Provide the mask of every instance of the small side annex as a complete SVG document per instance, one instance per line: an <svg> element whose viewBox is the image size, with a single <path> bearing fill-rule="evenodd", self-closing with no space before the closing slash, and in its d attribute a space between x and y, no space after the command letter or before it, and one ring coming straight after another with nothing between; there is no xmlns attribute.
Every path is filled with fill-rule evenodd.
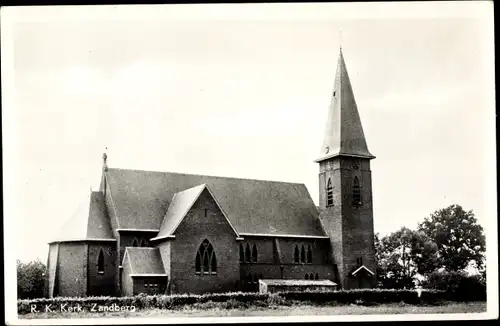
<svg viewBox="0 0 500 326"><path fill-rule="evenodd" d="M168 277L163 266L159 250L158 248L127 247L125 251L122 268L121 287L123 296L129 296L136 295L142 293L148 294L161 293L165 293L168 283Z"/></svg>

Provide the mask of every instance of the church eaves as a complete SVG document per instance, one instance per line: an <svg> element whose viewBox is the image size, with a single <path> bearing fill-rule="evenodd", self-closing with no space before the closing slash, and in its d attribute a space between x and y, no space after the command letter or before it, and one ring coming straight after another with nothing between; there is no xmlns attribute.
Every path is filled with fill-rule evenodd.
<svg viewBox="0 0 500 326"><path fill-rule="evenodd" d="M329 108L323 143L321 149L320 158L314 162L319 162L332 157L339 156L348 156L372 159L376 157L369 152L363 130L360 118L346 66L341 48L338 60L337 68L331 102Z"/></svg>

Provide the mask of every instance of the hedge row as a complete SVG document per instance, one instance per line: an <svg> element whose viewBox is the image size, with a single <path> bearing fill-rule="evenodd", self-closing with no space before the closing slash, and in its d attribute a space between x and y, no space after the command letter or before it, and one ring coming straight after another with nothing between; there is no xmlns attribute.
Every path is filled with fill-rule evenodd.
<svg viewBox="0 0 500 326"><path fill-rule="evenodd" d="M444 301L454 301L452 297L447 293L443 291L431 290L423 290L420 295L414 290L394 290L372 289L366 290L356 290L328 292L290 292L280 293L284 300L288 301L292 300L302 302L306 301L316 304L328 304L332 303L345 304L357 303L368 304L397 303L403 302L410 304L435 304Z"/></svg>
<svg viewBox="0 0 500 326"><path fill-rule="evenodd" d="M366 289L362 290L337 291L333 292L285 292L273 294L246 293L242 292L197 295L191 294L169 295L148 295L142 294L131 297L76 297L72 298L62 297L18 300L18 314L30 313L33 306L39 311L44 310L46 305L59 311L62 304L66 309L65 303L68 307L75 306L81 306L83 310L89 310L98 306L106 306L129 307L134 306L136 310L152 308L165 309L173 309L180 308L186 305L193 305L201 308L216 303L223 303L221 307L231 308L238 307L281 305L288 305L300 302L318 304L366 304L397 303L402 302L410 304L434 304L444 301L457 301L457 297L448 292L435 290L422 290L420 298L415 290Z"/></svg>
<svg viewBox="0 0 500 326"><path fill-rule="evenodd" d="M266 294L235 292L234 293L208 294L201 295L189 294L167 295L150 295L140 294L136 296L126 297L112 297L108 296L90 297L64 297L48 298L26 299L18 300L18 314L23 314L30 313L34 306L38 312L45 311L47 305L53 311L61 311L61 305L65 312L69 307L80 306L83 310L90 311L94 308L101 306L135 307L136 310L151 308L168 309L173 309L182 307L186 305L202 304L209 302L226 302L230 300L250 305L266 305L270 299L270 295Z"/></svg>

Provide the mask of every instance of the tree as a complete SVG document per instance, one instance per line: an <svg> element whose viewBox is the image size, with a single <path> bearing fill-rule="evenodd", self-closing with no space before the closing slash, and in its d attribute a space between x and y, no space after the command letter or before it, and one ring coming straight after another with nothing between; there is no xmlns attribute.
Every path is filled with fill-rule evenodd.
<svg viewBox="0 0 500 326"><path fill-rule="evenodd" d="M423 223L419 224L418 230L424 233L436 243L439 255L439 267L449 271L460 271L466 268L472 261L480 270L483 264L485 248L485 238L482 227L478 223L472 211L466 211L459 205L455 204L443 209L434 212L430 217L425 219Z"/></svg>
<svg viewBox="0 0 500 326"><path fill-rule="evenodd" d="M46 267L43 263L38 260L36 261L32 261L28 263L24 263L17 259L17 290L19 299L34 298L44 297L44 287L45 279Z"/></svg>
<svg viewBox="0 0 500 326"><path fill-rule="evenodd" d="M424 233L416 231L404 227L399 230L379 240L377 235L375 239L378 279L382 286L388 288L412 288L414 279L417 274L424 274L435 270L437 263L437 246Z"/></svg>

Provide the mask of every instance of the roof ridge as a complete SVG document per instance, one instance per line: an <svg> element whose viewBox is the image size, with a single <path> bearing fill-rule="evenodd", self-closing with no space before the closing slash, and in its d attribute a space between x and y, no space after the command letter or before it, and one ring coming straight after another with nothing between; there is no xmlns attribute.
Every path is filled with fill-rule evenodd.
<svg viewBox="0 0 500 326"><path fill-rule="evenodd" d="M269 180L253 178L230 177L213 175L203 174L184 173L180 172L162 171L144 170L138 169L116 168L108 168L108 172L111 170L117 170L137 172L161 173L168 173L173 174L190 176L205 177L225 179L241 180L250 181L256 181L274 183L281 183L299 185L305 185L304 183L296 182L285 181Z"/></svg>

